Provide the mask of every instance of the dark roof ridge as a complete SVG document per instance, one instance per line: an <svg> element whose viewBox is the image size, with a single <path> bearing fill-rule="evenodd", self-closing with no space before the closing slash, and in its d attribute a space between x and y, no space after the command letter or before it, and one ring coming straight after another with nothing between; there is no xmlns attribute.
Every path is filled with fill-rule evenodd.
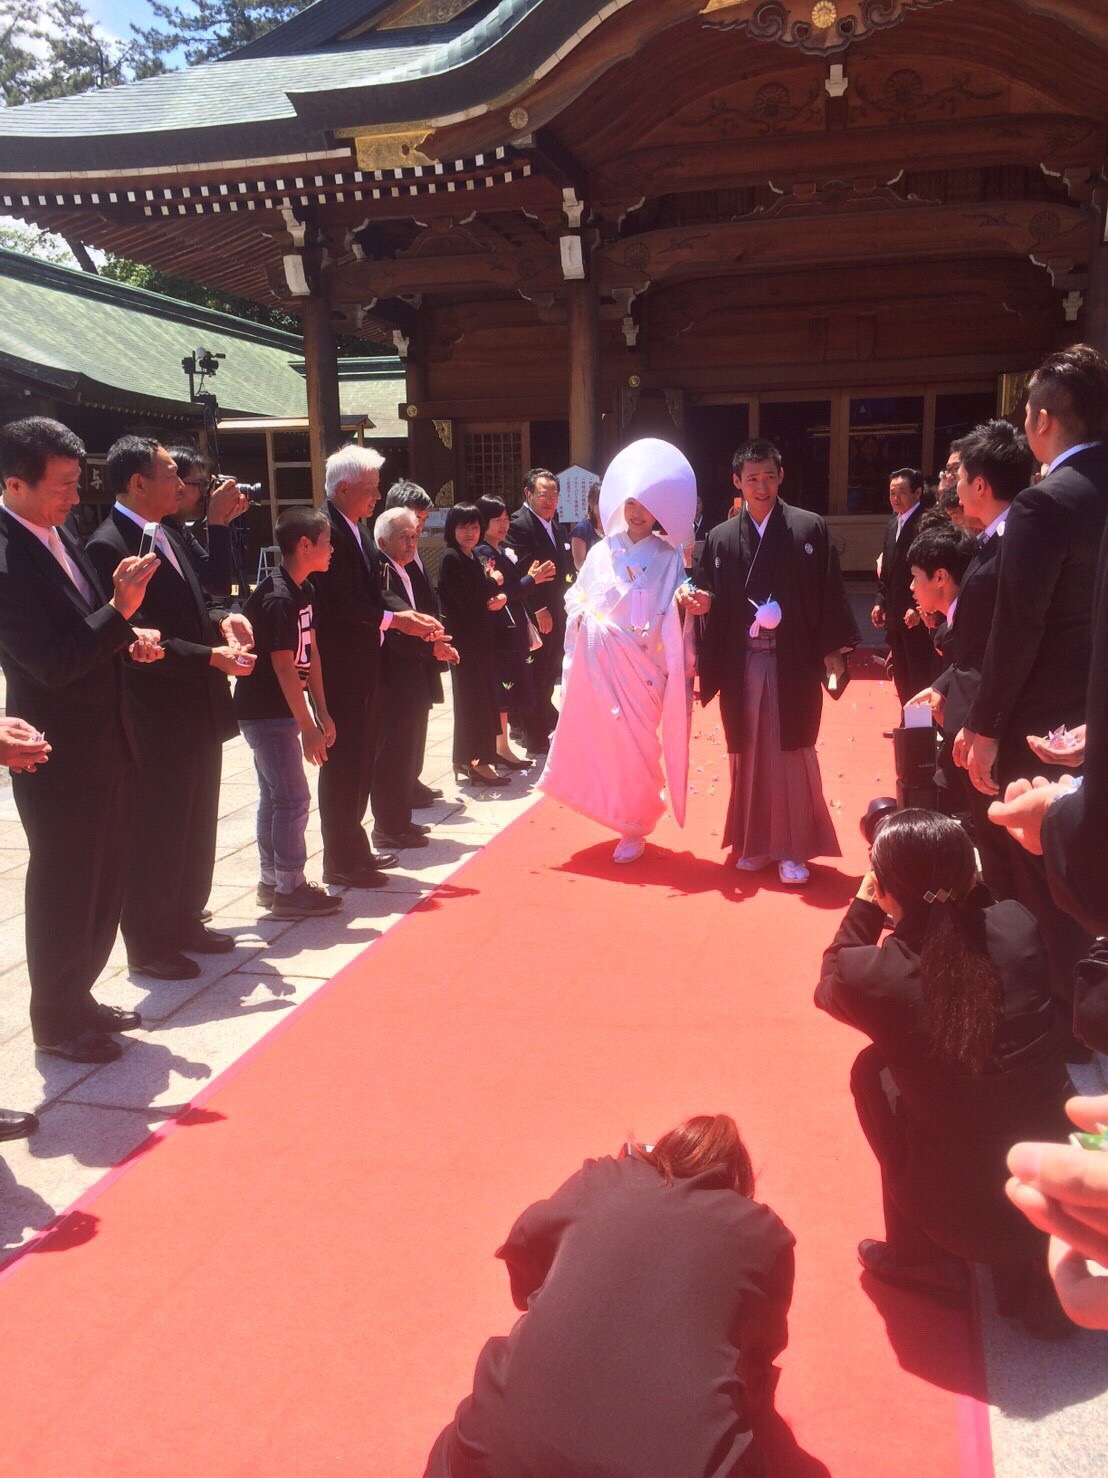
<svg viewBox="0 0 1108 1478"><path fill-rule="evenodd" d="M293 357L303 357L303 342L298 334L160 293L4 248L0 248L0 276L38 283L90 298L113 303L118 307L150 312L164 319L174 319L186 326L219 331L279 349L287 349Z"/></svg>
<svg viewBox="0 0 1108 1478"><path fill-rule="evenodd" d="M256 39L225 55L221 60L237 60L252 57L297 54L305 52L349 47L356 43L340 41L342 34L388 10L395 0L317 0L312 4ZM502 0L471 0L470 6L452 21L404 27L384 31L368 28L355 40L362 46L387 47L433 44L448 40L470 28L500 4Z"/></svg>

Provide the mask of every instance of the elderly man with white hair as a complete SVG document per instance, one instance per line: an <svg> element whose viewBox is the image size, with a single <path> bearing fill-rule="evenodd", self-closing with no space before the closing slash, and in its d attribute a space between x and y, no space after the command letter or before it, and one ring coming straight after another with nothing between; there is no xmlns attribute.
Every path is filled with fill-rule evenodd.
<svg viewBox="0 0 1108 1478"><path fill-rule="evenodd" d="M380 716L371 800L374 819L373 845L396 850L426 846L429 827L412 822L416 786L423 761L430 708L445 698L439 664L458 660L458 653L444 638L429 644L394 628L388 631L383 644ZM383 580L386 594L409 608L437 617L436 600L428 582L417 578L416 549L419 536L419 517L412 507L390 506L376 519L375 540L383 558Z"/></svg>
<svg viewBox="0 0 1108 1478"><path fill-rule="evenodd" d="M373 782L381 688L381 649L384 633L391 628L431 643L444 635L442 625L434 616L410 609L383 586L381 556L358 523L371 515L379 499L380 469L385 459L374 449L351 444L338 449L327 461L325 487L333 553L329 570L315 576L317 643L327 677L328 702L337 735L319 779L319 804L323 841L323 878L329 884L371 889L385 884L382 868L396 864L396 854L375 854L363 824Z"/></svg>

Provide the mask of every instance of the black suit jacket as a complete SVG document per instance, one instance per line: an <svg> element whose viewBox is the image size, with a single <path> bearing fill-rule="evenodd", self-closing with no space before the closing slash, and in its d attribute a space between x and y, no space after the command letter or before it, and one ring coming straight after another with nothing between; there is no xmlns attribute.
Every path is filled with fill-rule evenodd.
<svg viewBox="0 0 1108 1478"><path fill-rule="evenodd" d="M87 769L91 781L102 764L125 762L134 745L124 686L124 651L135 638L130 624L106 601L99 576L66 529L58 531L68 554L87 579L98 601L91 609L48 550L15 520L0 512L0 661L7 683L6 712L24 719L45 734L54 749L48 763L53 770L70 765Z"/></svg>
<svg viewBox="0 0 1108 1478"><path fill-rule="evenodd" d="M949 664L932 685L946 697L942 730L952 739L966 724L979 687L982 667L992 625L996 599L1002 538L994 533L987 543L979 547L965 573L958 596L955 618L944 649L949 655Z"/></svg>
<svg viewBox="0 0 1108 1478"><path fill-rule="evenodd" d="M922 988L920 957L927 922L918 915L904 919L880 945L885 912L874 903L854 900L824 958L815 1004L868 1036L878 1048L900 1093L897 1114L903 1134L903 1153L897 1164L884 1167L898 1207L943 1246L972 1260L990 1261L1030 1234L1004 1195L1005 1154L1016 1140L1052 1140L1066 1135L1063 1101L1070 1090L1068 1075L1053 1036L1053 1010L1046 959L1033 917L1013 900L968 912L968 926L997 970L1001 986L1000 1019L995 1040L996 1068L978 1076L938 1058L933 1050L933 1031Z"/></svg>
<svg viewBox="0 0 1108 1478"><path fill-rule="evenodd" d="M167 518L162 525L178 532L184 545L194 572L206 595L216 600L224 599L230 596L234 567L231 528L225 525L207 525L207 546L201 543L187 524L183 527L175 521Z"/></svg>
<svg viewBox="0 0 1108 1478"><path fill-rule="evenodd" d="M333 694L359 692L368 693L379 686L381 670L381 621L385 610L403 608L393 595L384 595L380 553L363 529L356 539L343 515L329 501L324 505L332 526L332 557L328 570L314 574L316 636L329 700Z"/></svg>
<svg viewBox="0 0 1108 1478"><path fill-rule="evenodd" d="M225 645L225 639L209 610L179 532L162 526L183 572L179 575L165 557L149 582L134 624L159 630L167 656L156 664L130 664L127 671L128 690L145 734L170 747L214 739L220 743L238 733L227 677L210 665L211 648ZM103 579L123 558L139 552L142 530L134 521L114 509L89 539L86 552Z"/></svg>
<svg viewBox="0 0 1108 1478"><path fill-rule="evenodd" d="M1093 934L1108 934L1108 868L1105 861L1105 848L1108 837L1108 527L1100 551L1096 592L1092 663L1087 696L1087 738L1083 785L1075 795L1060 798L1049 809L1042 830L1047 877L1055 902Z"/></svg>
<svg viewBox="0 0 1108 1478"><path fill-rule="evenodd" d="M525 575L534 561L553 560L557 573L552 581L539 585L532 584L524 597L532 613L546 607L554 622L556 631L563 631L566 623L565 592L574 581L576 572L570 547L570 534L566 527L555 520L551 524L555 536L552 541L542 522L528 506L524 505L512 515L505 543L516 554L516 563L520 574Z"/></svg>
<svg viewBox="0 0 1108 1478"><path fill-rule="evenodd" d="M1038 773L1042 767L1026 746L1026 735L1043 734L1063 724L1071 727L1083 721L1092 657L1093 606L1097 559L1108 516L1108 446L1101 444L1077 453L1036 486L1023 490L1012 503L1002 541L995 616L982 670L980 686L968 723L976 733L999 739L998 777L1003 783L1019 775Z"/></svg>
<svg viewBox="0 0 1108 1478"><path fill-rule="evenodd" d="M397 701L429 706L443 701L444 695L440 664L434 655L433 644L391 628L385 633L382 670L383 686L389 697ZM439 613L437 599L425 574L413 561L405 567L415 598L414 606L409 599L402 580L389 559L383 555L381 561L384 592L408 609L414 609L437 617Z"/></svg>
<svg viewBox="0 0 1108 1478"><path fill-rule="evenodd" d="M886 611L886 632L904 630L903 617L907 610L915 606L910 588L911 572L908 562L908 552L919 530L923 509L918 504L898 538L896 533L897 519L895 515L889 519L885 533L882 556L882 567L878 582L877 604Z"/></svg>

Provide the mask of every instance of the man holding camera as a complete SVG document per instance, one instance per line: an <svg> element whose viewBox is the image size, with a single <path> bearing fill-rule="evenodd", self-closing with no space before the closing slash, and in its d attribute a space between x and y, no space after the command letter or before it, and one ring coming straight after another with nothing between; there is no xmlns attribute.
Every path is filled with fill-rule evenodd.
<svg viewBox="0 0 1108 1478"><path fill-rule="evenodd" d="M230 597L235 565L231 523L250 508L250 499L233 478L213 478L208 461L196 447L184 443L167 448L176 465L182 488L177 511L163 520L180 533L189 559L206 596L218 600ZM206 546L195 535L188 525L202 519L205 525L207 540Z"/></svg>
<svg viewBox="0 0 1108 1478"><path fill-rule="evenodd" d="M157 669L134 669L127 674L138 743L138 792L121 923L131 970L160 979L190 979L200 974L199 965L184 952L216 953L233 949L233 937L208 929L203 922L214 869L223 742L237 733L227 677L248 674L254 663L249 623L240 615L212 616L179 534L161 522L178 508L181 482L169 451L150 438L125 435L109 449L104 470L105 485L118 501L89 541L87 554L101 573L141 547L148 528L159 563L143 597L142 618L161 632L167 660Z"/></svg>
<svg viewBox="0 0 1108 1478"><path fill-rule="evenodd" d="M122 1050L111 1034L140 1026L139 1015L96 1002L91 992L114 944L123 895L123 862L131 821L134 740L124 682L124 652L136 663L155 663L163 656L156 631L143 632L131 624L158 563L154 554L138 559L130 552L106 566L111 598L105 602L98 575L62 525L78 501L84 445L66 426L42 416L0 426L0 480L4 487L0 523L0 659L7 682L8 725L23 721L2 758L13 768L13 792L30 851L25 894L25 918L32 1032L38 1050L76 1062L99 1063L116 1059Z"/></svg>

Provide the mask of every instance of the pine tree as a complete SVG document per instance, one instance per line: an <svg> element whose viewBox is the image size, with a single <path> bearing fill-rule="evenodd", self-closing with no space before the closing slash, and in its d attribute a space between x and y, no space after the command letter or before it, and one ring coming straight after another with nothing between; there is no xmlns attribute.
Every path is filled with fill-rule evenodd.
<svg viewBox="0 0 1108 1478"><path fill-rule="evenodd" d="M133 43L122 43L106 37L91 20L79 0L0 0L0 99L4 105L12 106L113 86L132 78L165 70L160 58L138 57Z"/></svg>
<svg viewBox="0 0 1108 1478"><path fill-rule="evenodd" d="M255 40L306 7L313 0L186 0L181 4L170 4L163 0L150 0L150 8L161 24L150 28L132 27L136 45L151 58L160 62L181 51L188 65L214 60Z"/></svg>

